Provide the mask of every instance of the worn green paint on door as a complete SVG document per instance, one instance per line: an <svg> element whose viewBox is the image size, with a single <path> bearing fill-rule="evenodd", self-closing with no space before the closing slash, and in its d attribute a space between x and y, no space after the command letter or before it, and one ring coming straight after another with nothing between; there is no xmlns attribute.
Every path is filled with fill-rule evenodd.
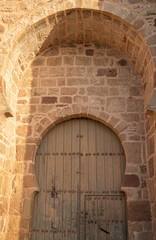
<svg viewBox="0 0 156 240"><path fill-rule="evenodd" d="M125 168L125 158L123 149L119 140L115 133L105 125L95 121L87 119L72 119L58 125L54 128L46 135L37 151L36 158L36 176L40 188L40 192L36 194L34 205L32 233L32 240L106 240L110 239L115 240L127 240L126 221L126 208L124 195L121 191L121 186L123 179Z"/></svg>

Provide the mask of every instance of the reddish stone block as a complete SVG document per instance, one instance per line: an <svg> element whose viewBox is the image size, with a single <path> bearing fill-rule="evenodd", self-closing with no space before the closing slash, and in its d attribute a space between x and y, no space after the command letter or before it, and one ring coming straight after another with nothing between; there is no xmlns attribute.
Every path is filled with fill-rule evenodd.
<svg viewBox="0 0 156 240"><path fill-rule="evenodd" d="M124 59L122 59L117 62L119 66L127 66L127 61Z"/></svg>
<svg viewBox="0 0 156 240"><path fill-rule="evenodd" d="M151 219L151 215L150 202L148 201L130 201L128 204L128 218L130 222L143 222L150 221Z"/></svg>
<svg viewBox="0 0 156 240"><path fill-rule="evenodd" d="M47 104L56 103L57 101L57 97L42 97L42 102L43 104Z"/></svg>
<svg viewBox="0 0 156 240"><path fill-rule="evenodd" d="M94 50L92 49L87 49L86 51L86 55L89 56L93 56L94 54Z"/></svg>
<svg viewBox="0 0 156 240"><path fill-rule="evenodd" d="M151 179L154 175L154 169L153 158L150 158L148 163L149 167L149 173Z"/></svg>
<svg viewBox="0 0 156 240"><path fill-rule="evenodd" d="M148 138L147 147L149 156L153 154L155 150L155 146L154 137L153 135L149 140Z"/></svg>
<svg viewBox="0 0 156 240"><path fill-rule="evenodd" d="M123 186L126 187L138 187L140 184L139 177L136 175L133 174L129 175L125 175Z"/></svg>

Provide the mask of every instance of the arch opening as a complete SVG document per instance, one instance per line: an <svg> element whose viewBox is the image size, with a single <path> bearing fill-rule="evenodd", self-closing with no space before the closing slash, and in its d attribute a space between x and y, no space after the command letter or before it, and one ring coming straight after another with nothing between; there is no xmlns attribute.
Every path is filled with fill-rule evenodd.
<svg viewBox="0 0 156 240"><path fill-rule="evenodd" d="M98 10L88 9L67 9L69 10L62 11L49 16L32 25L17 40L10 53L6 62L5 68L3 71L4 75L4 79L8 79L6 88L5 95L10 106L14 109L16 107L11 103L16 102L19 86L21 85L23 73L25 72L32 61L47 48L51 46L71 45L76 43L91 42L101 45L108 45L126 54L135 65L136 68L142 79L142 83L145 90L144 98L146 108L153 91L154 82L154 65L150 51L145 41L137 30L131 25L124 20L110 13ZM8 68L14 74L10 77L8 73Z"/></svg>
<svg viewBox="0 0 156 240"><path fill-rule="evenodd" d="M34 205L32 236L33 240L42 238L44 236L45 239L60 237L84 239L104 239L106 231L112 237L116 237L119 239L127 239L126 199L124 195L121 191L121 187L123 180L125 169L125 158L124 151L118 138L114 132L106 126L94 120L84 118L78 119L75 118L59 124L46 134L37 151L36 156L36 176L40 188L40 192L36 194Z"/></svg>

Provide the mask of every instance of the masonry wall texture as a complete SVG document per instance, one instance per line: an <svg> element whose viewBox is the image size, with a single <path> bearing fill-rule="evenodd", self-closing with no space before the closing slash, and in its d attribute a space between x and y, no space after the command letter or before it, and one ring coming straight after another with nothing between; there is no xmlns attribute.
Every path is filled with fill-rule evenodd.
<svg viewBox="0 0 156 240"><path fill-rule="evenodd" d="M35 157L36 150L46 132L60 122L75 117L86 117L98 120L112 128L119 137L124 148L127 162L125 176L122 188L126 195L127 199L129 240L151 240L156 239L156 117L156 73L155 69L156 63L156 0L150 0L82 0L54 0L8 1L2 0L0 4L0 239L25 240L31 239L31 222L33 207L34 192L39 190L34 171Z"/></svg>

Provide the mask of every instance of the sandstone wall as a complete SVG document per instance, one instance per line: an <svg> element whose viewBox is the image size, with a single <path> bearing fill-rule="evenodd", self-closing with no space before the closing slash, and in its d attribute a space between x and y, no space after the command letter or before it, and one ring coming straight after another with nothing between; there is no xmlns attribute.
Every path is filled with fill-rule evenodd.
<svg viewBox="0 0 156 240"><path fill-rule="evenodd" d="M15 159L15 144L15 121L12 119L7 119L6 121L4 116L2 117L1 115L0 120L0 239L5 239L3 238L7 230L8 223L9 221L10 201L11 193L16 190L14 185L13 184L14 180L14 176L13 171Z"/></svg>
<svg viewBox="0 0 156 240"><path fill-rule="evenodd" d="M156 109L149 101L155 92L156 84L155 66L156 62L156 0L115 0L109 1L87 0L83 1L79 0L55 0L8 1L2 0L0 4L0 121L0 230L0 239L29 239L29 231L31 224L29 220L32 214L33 191L37 189L33 168L36 149L46 131L62 120L74 116L81 116L90 117L101 121L112 127L118 134L126 150L128 164L124 186L129 200L129 209L134 209L129 219L130 233L130 239L152 239L152 227L149 214L143 223L139 223L144 216L140 215L139 221L133 218L139 200L141 201L140 212L145 208L150 212L149 199L151 204L154 232L156 227L155 221L156 215L155 189L156 183L155 177L156 131L156 115L145 108ZM83 26L81 42L90 42L96 39L96 46L91 45L72 47L55 47L67 42L72 42L72 35L74 31L77 43L81 26L77 21L74 26L72 18L68 19L66 12L72 8L92 9L108 12L110 26L106 25L112 40L109 42L108 32L102 36L112 48L99 48L98 43L102 44L101 31L98 27L102 23L97 14L94 19L92 10L90 26L84 12L81 13ZM54 47L46 52L42 52L40 56L36 57L40 50L49 40L53 42ZM53 37L48 38L51 30L55 27L58 38L58 45ZM146 114L146 136L144 130L144 110ZM71 24L64 29L69 19ZM113 50L115 47L125 54ZM125 25L126 35L122 35ZM138 71L142 80L138 76L134 69ZM135 66L128 60L130 59L134 62ZM62 10L62 17L58 14ZM66 33L64 40L62 33ZM16 109L17 98L18 96L18 105ZM67 17L61 22L63 16ZM142 100L145 99L145 106ZM94 33L89 35L89 31ZM12 114L14 118L9 118Z"/></svg>
<svg viewBox="0 0 156 240"><path fill-rule="evenodd" d="M129 239L142 239L142 233L148 239L153 238L150 206L148 188L148 174L145 147L144 112L143 91L141 80L136 72L132 63L120 52L108 47L103 47L96 44L80 44L78 45L57 47L48 49L35 58L27 70L23 78L23 83L19 90L17 105L16 140L17 142L16 168L21 170L16 176L18 180L18 188L15 195L13 195L11 200L16 206L16 218L13 212L10 216L10 224L8 230L8 238L12 235L16 239L20 228L20 235L22 239L29 239L31 230L31 221L33 201L33 193L37 188L34 171L35 157L35 153L38 145L47 131L61 121L75 117L89 117L100 121L111 127L118 135L124 147L127 161L126 171L122 189L126 192L127 199L129 234ZM15 228L11 227L14 222ZM136 217L136 210L139 214Z"/></svg>
<svg viewBox="0 0 156 240"><path fill-rule="evenodd" d="M156 226L156 194L156 182L155 178L156 170L156 117L155 113L150 112L146 117L146 123L147 141L147 153L148 151L147 159L149 170L149 196L151 204L152 213L153 221L153 228L155 232ZM156 238L156 232L155 234L155 240Z"/></svg>

